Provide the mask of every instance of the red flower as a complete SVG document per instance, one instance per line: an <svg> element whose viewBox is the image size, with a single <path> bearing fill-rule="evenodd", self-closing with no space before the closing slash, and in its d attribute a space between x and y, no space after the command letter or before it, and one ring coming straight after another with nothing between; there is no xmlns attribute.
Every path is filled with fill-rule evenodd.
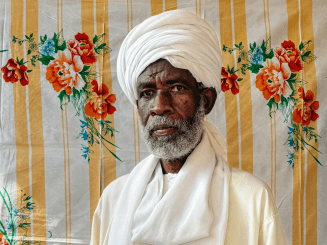
<svg viewBox="0 0 327 245"><path fill-rule="evenodd" d="M81 59L85 65L90 65L95 62L97 61L96 53L95 52L94 48L94 44L89 41L89 37L84 33L83 34L79 33L76 36L75 34L75 39L77 40L80 45L80 50L84 53L81 55Z"/></svg>
<svg viewBox="0 0 327 245"><path fill-rule="evenodd" d="M299 98L303 100L303 102L297 105L292 114L293 120L295 122L304 125L309 125L311 121L315 121L317 120L319 116L316 112L317 109L318 111L319 105L319 101L315 101L313 100L314 96L313 92L309 89L305 95L304 91L302 87L297 90L301 93L300 94Z"/></svg>
<svg viewBox="0 0 327 245"><path fill-rule="evenodd" d="M301 59L301 51L299 51L296 47L295 49L295 45L291 40L287 41L286 40L280 45L287 51L287 55L289 59L287 62L289 65L291 72L297 72L303 69L303 63Z"/></svg>
<svg viewBox="0 0 327 245"><path fill-rule="evenodd" d="M20 81L21 85L24 86L28 85L29 81L27 73L27 67L24 65L19 65L18 62L11 58L12 59L9 59L7 63L3 68L2 66L1 70L3 73L3 77L5 81L5 82L9 82L14 83Z"/></svg>
<svg viewBox="0 0 327 245"><path fill-rule="evenodd" d="M235 96L238 92L239 94L239 86L237 81L238 77L234 72L234 74L230 74L228 70L227 70L223 67L222 66L221 77L221 89L224 93L225 92L230 89L231 89L231 91Z"/></svg>
<svg viewBox="0 0 327 245"><path fill-rule="evenodd" d="M85 113L87 116L94 117L98 119L102 118L103 120L107 115L108 114L113 114L116 110L116 108L111 104L115 103L116 99L116 95L114 94L109 94L109 92L108 88L105 84L101 84L98 88L97 80L93 80L91 83L93 86L92 92L94 92L98 95L89 99L89 101L85 106Z"/></svg>

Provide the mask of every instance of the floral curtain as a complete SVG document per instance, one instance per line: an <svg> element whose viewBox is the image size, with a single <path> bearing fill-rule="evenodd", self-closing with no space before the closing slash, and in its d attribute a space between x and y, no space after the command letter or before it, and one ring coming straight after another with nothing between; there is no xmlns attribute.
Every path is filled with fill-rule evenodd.
<svg viewBox="0 0 327 245"><path fill-rule="evenodd" d="M327 215L325 205L327 200L326 139L327 52L325 48L327 22L325 12L327 5L324 0L130 0L123 1L105 0L2 0L0 4L0 63L1 75L0 98L0 244L88 244L93 214L103 189L115 179L130 172L137 163L150 154L141 138L137 109L131 105L119 86L116 71L117 56L121 42L132 28L150 16L174 9L186 9L202 17L212 25L220 38L223 61L221 85L222 91L213 110L206 119L217 127L228 144L228 161L230 166L250 172L262 179L269 185L275 198L285 234L290 244L326 244Z"/></svg>

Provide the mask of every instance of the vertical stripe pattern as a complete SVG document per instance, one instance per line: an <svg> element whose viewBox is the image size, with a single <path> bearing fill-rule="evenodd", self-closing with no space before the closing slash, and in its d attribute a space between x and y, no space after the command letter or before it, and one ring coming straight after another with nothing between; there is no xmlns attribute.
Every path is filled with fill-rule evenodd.
<svg viewBox="0 0 327 245"><path fill-rule="evenodd" d="M229 146L227 156L229 165L255 174L269 184L276 202L284 231L290 244L323 244L327 239L325 228L327 224L325 184L327 132L326 116L327 108L326 68L327 57L324 32L327 20L323 13L327 10L327 5L324 0L169 0L126 0L122 1L106 0L57 1L41 0L3 0L0 5L5 16L0 16L0 70L10 59L27 61L29 84L23 87L20 82L7 82L1 71L0 98L0 185L0 191L8 190L14 210L18 212L29 201L33 208L27 210L23 221L17 220L16 241L23 239L27 242L57 244L89 244L89 229L102 191L116 179L129 172L150 153L142 139L138 111L130 104L120 88L117 79L117 55L124 37L138 24L148 17L176 9L188 10L203 18L213 26L220 38L224 68L235 68L239 81L239 93L234 95L230 90L220 93L213 111L204 119L216 125ZM72 95L63 99L61 109L58 89L47 79L47 69L54 58L41 62L46 50L41 38L54 39L54 33L60 33L59 44L73 40L77 33L85 33L93 42L93 36L105 34L101 40L110 51L104 55L96 53L97 61L91 65L92 76L86 78L107 86L110 94L116 94L115 113L101 120L110 121L110 125L117 130L112 137L110 132L104 134L104 130L94 118L95 127L103 137L103 141L98 143L94 133L94 144L90 144L91 130L84 126L83 107L77 115ZM257 73L247 70L244 75L241 70L253 56L253 50L249 45L255 42L258 48L265 40L268 52L281 46L285 39L293 42L298 50L300 43L310 42L301 52L311 56L311 62L303 62L303 69L296 73L297 86L302 86L307 96L310 90L313 95L313 101L319 101L319 109L313 110L320 116L306 127L294 121L292 103L286 120L279 104L268 107L268 101L257 84ZM0 221L7 227L8 214L0 197ZM299 126L302 141L292 134L293 125ZM32 33L39 49L33 49L28 39ZM93 90L89 80L88 87L83 89ZM307 130L319 136L313 138ZM294 98L299 98L299 93L295 91ZM122 161L115 158L110 152L117 155ZM26 223L18 228L19 221ZM85 105L82 97L80 108ZM241 42L243 49L236 48ZM244 54L243 60L237 59ZM22 200L30 196L29 200Z"/></svg>

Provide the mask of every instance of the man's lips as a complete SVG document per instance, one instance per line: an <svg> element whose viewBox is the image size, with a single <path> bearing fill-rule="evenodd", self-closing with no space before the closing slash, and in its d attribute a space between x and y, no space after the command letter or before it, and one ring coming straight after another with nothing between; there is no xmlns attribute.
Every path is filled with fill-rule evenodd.
<svg viewBox="0 0 327 245"><path fill-rule="evenodd" d="M159 127L155 127L152 131L152 133L158 136L171 135L176 134L178 131L176 127L172 127L163 126Z"/></svg>

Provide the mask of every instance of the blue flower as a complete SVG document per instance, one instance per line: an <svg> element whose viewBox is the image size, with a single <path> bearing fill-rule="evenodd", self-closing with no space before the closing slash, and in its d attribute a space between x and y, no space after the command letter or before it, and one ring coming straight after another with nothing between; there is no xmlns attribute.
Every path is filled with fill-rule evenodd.
<svg viewBox="0 0 327 245"><path fill-rule="evenodd" d="M42 47L41 46L40 52L44 55L49 56L53 56L55 53L54 41L51 39L47 39Z"/></svg>
<svg viewBox="0 0 327 245"><path fill-rule="evenodd" d="M13 211L14 215L16 216L20 215L19 214L18 210L14 208Z"/></svg>
<svg viewBox="0 0 327 245"><path fill-rule="evenodd" d="M87 140L88 139L88 135L86 130L85 130L81 133L81 137L83 140Z"/></svg>
<svg viewBox="0 0 327 245"><path fill-rule="evenodd" d="M288 138L287 140L287 144L291 147L293 147L294 143L294 139L292 138Z"/></svg>
<svg viewBox="0 0 327 245"><path fill-rule="evenodd" d="M54 48L55 44L54 41L52 39L48 38L45 42L44 44L46 45L53 46Z"/></svg>
<svg viewBox="0 0 327 245"><path fill-rule="evenodd" d="M87 128L87 122L82 120L80 120L81 124L81 128L83 129Z"/></svg>
<svg viewBox="0 0 327 245"><path fill-rule="evenodd" d="M263 53L260 47L256 47L251 53L250 51L250 59L251 63L258 64L256 65L261 64L263 63Z"/></svg>
<svg viewBox="0 0 327 245"><path fill-rule="evenodd" d="M294 134L295 131L294 128L290 127L288 127L289 131L288 132L289 136L291 134Z"/></svg>
<svg viewBox="0 0 327 245"><path fill-rule="evenodd" d="M89 155L89 148L86 146L82 144L82 149L81 149L84 154L82 154L82 157L84 157L84 159L87 159L89 163L90 160Z"/></svg>
<svg viewBox="0 0 327 245"><path fill-rule="evenodd" d="M8 225L8 229L10 229L11 231L12 227L12 223L9 217L8 217L6 221L7 225Z"/></svg>

